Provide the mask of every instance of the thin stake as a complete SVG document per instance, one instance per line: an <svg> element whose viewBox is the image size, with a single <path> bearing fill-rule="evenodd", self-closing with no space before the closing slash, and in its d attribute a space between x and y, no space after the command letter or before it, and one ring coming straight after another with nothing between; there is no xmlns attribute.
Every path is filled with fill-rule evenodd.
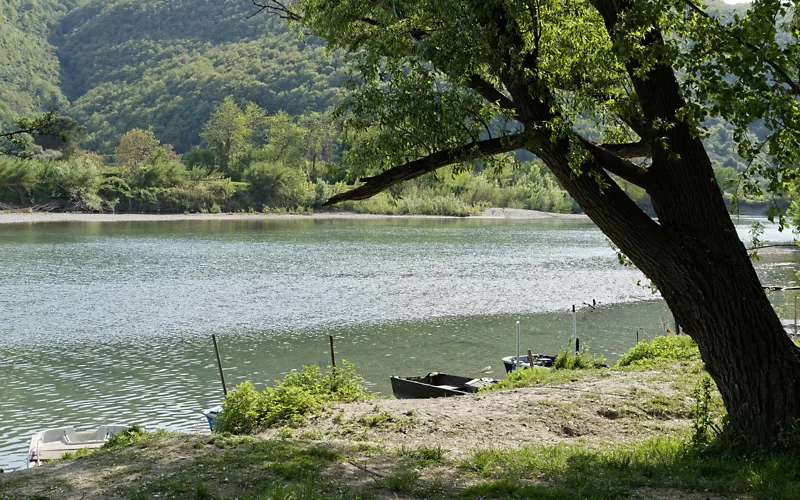
<svg viewBox="0 0 800 500"><path fill-rule="evenodd" d="M576 351L575 351L577 354L577 327L576 310L575 305L572 305L572 321L573 339L576 345Z"/></svg>
<svg viewBox="0 0 800 500"><path fill-rule="evenodd" d="M331 335L329 335L331 357L332 367L336 367L335 357L334 344L334 337Z"/></svg>
<svg viewBox="0 0 800 500"><path fill-rule="evenodd" d="M227 396L227 391L221 359L217 343L215 334L212 334L212 339L217 360L222 384L223 388L224 395Z"/></svg>
<svg viewBox="0 0 800 500"><path fill-rule="evenodd" d="M515 367L518 367L520 363L520 321L516 321L516 350Z"/></svg>
<svg viewBox="0 0 800 500"><path fill-rule="evenodd" d="M796 295L794 299L794 334L796 338L798 334L798 311L797 313L798 305L798 296Z"/></svg>
<svg viewBox="0 0 800 500"><path fill-rule="evenodd" d="M531 368L535 367L534 366L534 362L533 355L531 349L528 349L527 352L528 359L530 367Z"/></svg>

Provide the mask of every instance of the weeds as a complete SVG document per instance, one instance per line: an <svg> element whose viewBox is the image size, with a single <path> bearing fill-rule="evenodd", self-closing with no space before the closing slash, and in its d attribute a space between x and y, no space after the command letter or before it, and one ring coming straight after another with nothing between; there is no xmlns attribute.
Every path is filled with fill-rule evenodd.
<svg viewBox="0 0 800 500"><path fill-rule="evenodd" d="M344 360L343 366L330 368L326 375L322 374L319 366L306 366L300 371L289 374L275 387L259 393L250 382L242 383L226 397L223 403L223 410L216 419L215 430L237 434L251 433L263 428L290 426L299 426L305 423L309 416L319 414L324 407L334 402L344 402L369 399L372 397L363 385L363 379L355 372L354 365Z"/></svg>
<svg viewBox="0 0 800 500"><path fill-rule="evenodd" d="M619 368L628 367L638 369L649 369L662 366L667 363L682 362L694 362L701 363L700 353L695 342L689 336L682 335L678 336L659 336L648 342L640 342L624 354L614 367Z"/></svg>
<svg viewBox="0 0 800 500"><path fill-rule="evenodd" d="M605 359L602 355L596 354L583 350L574 353L569 349L563 347L553 363L553 369L574 370L597 368L605 367Z"/></svg>

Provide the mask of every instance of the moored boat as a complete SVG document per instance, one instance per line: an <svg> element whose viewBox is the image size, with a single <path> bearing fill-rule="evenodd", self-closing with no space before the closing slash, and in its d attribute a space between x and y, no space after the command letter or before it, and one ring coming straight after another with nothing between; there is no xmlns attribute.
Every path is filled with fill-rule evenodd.
<svg viewBox="0 0 800 500"><path fill-rule="evenodd" d="M502 358L505 368L507 374L518 368L530 368L530 363L527 355L525 356L509 356ZM533 354L534 368L549 368L553 366L556 356L552 355Z"/></svg>
<svg viewBox="0 0 800 500"><path fill-rule="evenodd" d="M210 430L214 430L215 425L215 421L217 417L222 411L222 406L217 406L203 411L203 415L207 418Z"/></svg>
<svg viewBox="0 0 800 500"><path fill-rule="evenodd" d="M111 437L129 428L128 426L109 425L111 426L102 426L95 430L77 432L72 426L44 430L37 433L32 437L27 458L28 469L40 465L44 462L59 459L66 453L86 449L100 448Z"/></svg>
<svg viewBox="0 0 800 500"><path fill-rule="evenodd" d="M475 393L482 387L498 382L498 380L489 378L474 378L445 374L437 372L433 372L421 377L402 377L394 376L390 377L393 392L394 396L401 399L418 398L433 398L465 395Z"/></svg>

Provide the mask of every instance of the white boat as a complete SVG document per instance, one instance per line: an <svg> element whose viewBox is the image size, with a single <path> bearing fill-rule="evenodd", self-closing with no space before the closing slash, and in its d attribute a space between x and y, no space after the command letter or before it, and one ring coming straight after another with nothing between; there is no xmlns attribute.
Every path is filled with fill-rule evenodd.
<svg viewBox="0 0 800 500"><path fill-rule="evenodd" d="M95 430L78 432L72 427L57 428L40 431L32 437L27 459L28 468L39 466L44 462L59 459L65 453L88 448L100 448L110 437L130 428L127 426L102 426Z"/></svg>

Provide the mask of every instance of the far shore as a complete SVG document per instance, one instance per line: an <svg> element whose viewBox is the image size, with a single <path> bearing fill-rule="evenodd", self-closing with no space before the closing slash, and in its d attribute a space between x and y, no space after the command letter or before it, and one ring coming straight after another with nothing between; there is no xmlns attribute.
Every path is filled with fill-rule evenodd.
<svg viewBox="0 0 800 500"><path fill-rule="evenodd" d="M351 212L326 211L305 215L283 214L241 213L206 214L191 213L187 214L141 214L59 213L15 211L0 212L0 224L75 222L116 222L214 220L264 220L299 219L324 220L333 219L354 220L387 219L457 219L461 218L482 219L550 220L589 220L585 214L573 214L553 213L520 209L489 208L481 215L466 217L426 215L397 215L363 214Z"/></svg>

